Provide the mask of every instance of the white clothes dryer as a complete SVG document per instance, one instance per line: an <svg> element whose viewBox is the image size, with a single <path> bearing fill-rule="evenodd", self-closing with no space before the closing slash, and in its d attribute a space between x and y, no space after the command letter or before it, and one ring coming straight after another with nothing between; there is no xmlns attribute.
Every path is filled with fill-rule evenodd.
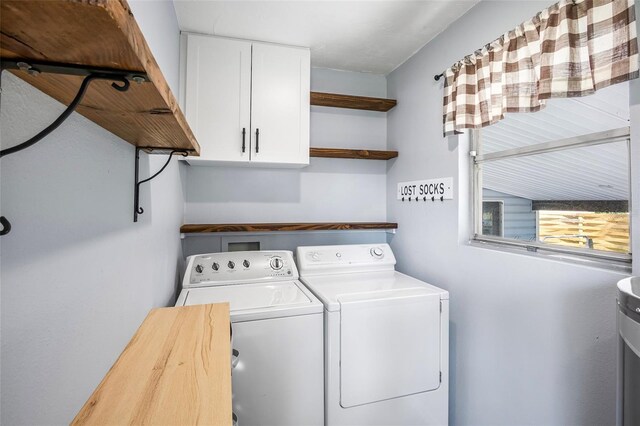
<svg viewBox="0 0 640 426"><path fill-rule="evenodd" d="M394 254L388 244L358 245L299 247L296 253L302 282L324 303L325 343L325 424L329 426L348 425L447 425L448 418L449 295L446 291L396 271Z"/></svg>

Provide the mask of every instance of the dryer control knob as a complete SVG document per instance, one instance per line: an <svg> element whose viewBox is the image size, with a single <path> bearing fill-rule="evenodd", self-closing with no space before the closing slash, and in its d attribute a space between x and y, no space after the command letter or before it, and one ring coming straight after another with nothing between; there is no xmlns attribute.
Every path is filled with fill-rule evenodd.
<svg viewBox="0 0 640 426"><path fill-rule="evenodd" d="M202 273L204 269L202 265L199 264L195 266L195 269L197 273Z"/></svg>
<svg viewBox="0 0 640 426"><path fill-rule="evenodd" d="M245 259L243 262L243 266L246 268L249 268L250 264L250 262L249 261Z"/></svg>
<svg viewBox="0 0 640 426"><path fill-rule="evenodd" d="M370 249L370 251L371 255L376 258L382 258L384 254L383 250L381 248L377 247Z"/></svg>
<svg viewBox="0 0 640 426"><path fill-rule="evenodd" d="M236 264L232 261L229 261L227 266L229 267L227 268L234 269L235 265Z"/></svg>
<svg viewBox="0 0 640 426"><path fill-rule="evenodd" d="M284 263L281 257L273 257L270 262L271 269L278 270L282 269Z"/></svg>
<svg viewBox="0 0 640 426"><path fill-rule="evenodd" d="M220 270L219 269L219 264L216 262L215 261L212 265L212 269L216 271Z"/></svg>

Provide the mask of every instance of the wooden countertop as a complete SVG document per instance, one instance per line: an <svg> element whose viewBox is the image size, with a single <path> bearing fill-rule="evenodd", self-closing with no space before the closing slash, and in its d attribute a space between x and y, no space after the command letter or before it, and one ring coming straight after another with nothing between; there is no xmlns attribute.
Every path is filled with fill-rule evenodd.
<svg viewBox="0 0 640 426"><path fill-rule="evenodd" d="M228 303L152 309L123 352L72 422L73 425L96 424L152 424L175 425L231 425L232 412L231 398L230 320Z"/></svg>

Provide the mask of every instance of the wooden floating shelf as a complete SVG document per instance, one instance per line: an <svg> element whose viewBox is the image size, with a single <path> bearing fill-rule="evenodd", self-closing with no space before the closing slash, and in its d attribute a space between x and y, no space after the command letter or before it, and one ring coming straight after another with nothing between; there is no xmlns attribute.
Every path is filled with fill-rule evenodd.
<svg viewBox="0 0 640 426"><path fill-rule="evenodd" d="M315 231L338 230L374 230L397 229L398 223L376 222L356 222L354 223L252 223L230 224L184 224L180 229L180 233L213 233L236 232L261 232L284 231Z"/></svg>
<svg viewBox="0 0 640 426"><path fill-rule="evenodd" d="M5 60L17 60L83 67L90 69L108 69L144 73L150 81L138 84L133 82L125 93L111 88L111 81L101 80L92 82L76 111L100 126L136 146L191 150L196 155L199 151L199 146L136 22L126 0L60 0L38 1L4 0L0 3L0 56ZM24 71L10 70L17 76L66 105L73 99L83 81L83 76L47 73L32 75Z"/></svg>
<svg viewBox="0 0 640 426"><path fill-rule="evenodd" d="M397 105L397 101L393 99L367 97L328 93L311 92L310 97L310 102L312 106L320 106L353 109L386 112Z"/></svg>
<svg viewBox="0 0 640 426"><path fill-rule="evenodd" d="M398 157L398 151L368 150L345 149L331 148L316 148L312 147L310 150L310 157L325 158L359 159L376 160L387 160Z"/></svg>

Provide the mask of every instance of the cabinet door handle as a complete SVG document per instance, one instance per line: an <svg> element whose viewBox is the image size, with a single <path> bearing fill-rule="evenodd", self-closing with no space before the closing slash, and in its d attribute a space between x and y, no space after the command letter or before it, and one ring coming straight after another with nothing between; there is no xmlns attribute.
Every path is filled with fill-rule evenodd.
<svg viewBox="0 0 640 426"><path fill-rule="evenodd" d="M256 128L256 153L259 153L259 130L260 129Z"/></svg>
<svg viewBox="0 0 640 426"><path fill-rule="evenodd" d="M242 131L242 153L245 153L246 147L245 139L246 135L246 128L243 128Z"/></svg>

